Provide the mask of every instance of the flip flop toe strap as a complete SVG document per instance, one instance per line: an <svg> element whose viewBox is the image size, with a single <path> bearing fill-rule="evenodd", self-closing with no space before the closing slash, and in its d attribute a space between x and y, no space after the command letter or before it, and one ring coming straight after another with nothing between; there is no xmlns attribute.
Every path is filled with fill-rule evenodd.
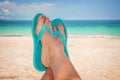
<svg viewBox="0 0 120 80"><path fill-rule="evenodd" d="M57 30L53 32L54 36L57 35L58 35L60 39L64 45L65 47L66 45L66 41L61 33Z"/></svg>
<svg viewBox="0 0 120 80"><path fill-rule="evenodd" d="M47 30L53 37L53 34L51 30L48 26L44 25L42 25L42 27L38 35L37 39L36 46L38 45L43 35L45 30Z"/></svg>

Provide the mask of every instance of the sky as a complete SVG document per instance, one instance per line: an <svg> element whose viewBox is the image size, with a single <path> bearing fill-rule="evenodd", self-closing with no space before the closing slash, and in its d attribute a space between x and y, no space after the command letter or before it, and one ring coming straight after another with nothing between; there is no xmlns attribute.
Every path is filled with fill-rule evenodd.
<svg viewBox="0 0 120 80"><path fill-rule="evenodd" d="M35 14L39 13L43 13L44 14L51 19L60 18L66 20L120 20L120 0L0 0L0 20L32 20L35 15Z"/></svg>

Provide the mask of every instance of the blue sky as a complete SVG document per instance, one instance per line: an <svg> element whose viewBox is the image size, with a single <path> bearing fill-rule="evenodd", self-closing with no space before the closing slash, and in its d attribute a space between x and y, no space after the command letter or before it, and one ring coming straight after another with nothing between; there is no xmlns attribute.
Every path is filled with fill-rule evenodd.
<svg viewBox="0 0 120 80"><path fill-rule="evenodd" d="M58 18L64 19L67 20L120 20L120 0L0 0L0 19L3 20L5 19L10 20L32 20L33 16L37 13L43 13L51 19Z"/></svg>

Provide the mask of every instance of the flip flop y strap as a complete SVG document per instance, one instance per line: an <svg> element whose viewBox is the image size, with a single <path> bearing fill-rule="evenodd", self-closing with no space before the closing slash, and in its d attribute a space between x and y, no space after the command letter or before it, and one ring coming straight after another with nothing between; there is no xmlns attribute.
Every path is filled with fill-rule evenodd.
<svg viewBox="0 0 120 80"><path fill-rule="evenodd" d="M58 35L60 39L64 45L65 48L67 44L66 45L66 41L61 33L57 30L53 32L54 37L56 35Z"/></svg>
<svg viewBox="0 0 120 80"><path fill-rule="evenodd" d="M48 26L44 25L42 25L42 27L39 33L37 38L36 47L38 46L39 42L41 39L43 35L45 30L47 30L53 37L53 34L51 30Z"/></svg>
<svg viewBox="0 0 120 80"><path fill-rule="evenodd" d="M51 22L53 27L56 26L56 31L53 32L54 36L57 35L58 35L58 36L64 45L65 47L67 44L67 34L65 26L62 20L58 18L56 19ZM66 38L65 40L62 34L61 34L58 28L58 23L63 25L64 29L64 33L65 33Z"/></svg>

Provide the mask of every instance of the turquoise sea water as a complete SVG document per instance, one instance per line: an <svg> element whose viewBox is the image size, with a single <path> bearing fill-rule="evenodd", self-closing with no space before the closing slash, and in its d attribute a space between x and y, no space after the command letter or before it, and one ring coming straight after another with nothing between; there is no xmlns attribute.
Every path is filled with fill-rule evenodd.
<svg viewBox="0 0 120 80"><path fill-rule="evenodd" d="M69 36L70 35L101 35L116 36L120 36L120 20L64 20L64 22L67 28ZM32 21L5 21L1 20L0 23L0 35L31 35L31 31Z"/></svg>

